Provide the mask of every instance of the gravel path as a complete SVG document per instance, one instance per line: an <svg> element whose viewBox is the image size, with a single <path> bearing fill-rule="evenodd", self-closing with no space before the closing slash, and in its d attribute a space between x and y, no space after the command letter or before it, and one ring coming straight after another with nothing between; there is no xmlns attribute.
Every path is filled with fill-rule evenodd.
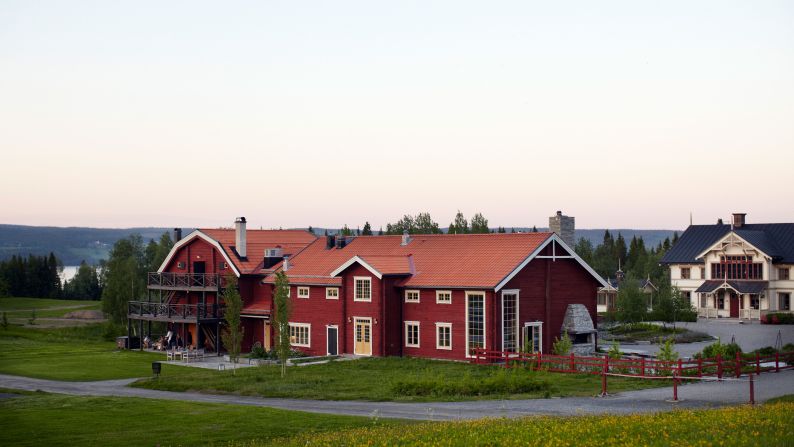
<svg viewBox="0 0 794 447"><path fill-rule="evenodd" d="M599 397L584 397L547 399L412 403L347 401L332 401L251 397L243 396L172 392L133 388L126 386L137 379L130 379L94 382L63 382L4 375L0 375L0 388L6 388L86 396L114 396L246 405L329 414L429 420L475 419L485 417L514 417L534 415L623 414L631 413L667 411L679 408L706 408L746 403L749 399L749 385L746 381L700 382L679 387L679 403L671 403L672 391L671 387L625 392L603 398ZM774 397L794 393L794 371L790 370L779 373L765 373L755 379L755 397L757 402L762 402Z"/></svg>

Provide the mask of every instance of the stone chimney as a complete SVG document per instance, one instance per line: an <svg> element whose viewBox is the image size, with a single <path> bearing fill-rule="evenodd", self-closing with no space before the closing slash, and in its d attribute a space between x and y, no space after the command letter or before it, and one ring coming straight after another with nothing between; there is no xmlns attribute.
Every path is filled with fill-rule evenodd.
<svg viewBox="0 0 794 447"><path fill-rule="evenodd" d="M745 221L746 213L733 213L733 227L736 229L742 228L745 225Z"/></svg>
<svg viewBox="0 0 794 447"><path fill-rule="evenodd" d="M235 221L235 248L238 255L242 258L247 257L247 247L246 224L246 217L238 217Z"/></svg>
<svg viewBox="0 0 794 447"><path fill-rule="evenodd" d="M411 241L411 239L407 230L404 230L401 240L401 246L405 246L409 244Z"/></svg>
<svg viewBox="0 0 794 447"><path fill-rule="evenodd" d="M563 215L561 211L557 211L556 215L549 217L549 229L560 237L568 246L573 247L575 246L575 218L573 217Z"/></svg>
<svg viewBox="0 0 794 447"><path fill-rule="evenodd" d="M173 231L173 241L174 243L179 242L182 238L182 229L180 228L174 228Z"/></svg>

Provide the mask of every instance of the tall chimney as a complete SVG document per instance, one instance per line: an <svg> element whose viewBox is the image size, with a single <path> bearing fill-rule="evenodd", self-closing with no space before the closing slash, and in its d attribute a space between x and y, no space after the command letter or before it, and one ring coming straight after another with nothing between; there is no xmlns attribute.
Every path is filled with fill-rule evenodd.
<svg viewBox="0 0 794 447"><path fill-rule="evenodd" d="M173 231L173 237L174 241L173 242L175 243L180 241L182 237L182 229L180 228L174 228Z"/></svg>
<svg viewBox="0 0 794 447"><path fill-rule="evenodd" d="M746 213L733 213L733 227L736 228L742 228L745 224L745 219Z"/></svg>
<svg viewBox="0 0 794 447"><path fill-rule="evenodd" d="M575 218L561 214L563 212L558 210L554 216L549 217L549 229L560 237L565 243L571 247L575 246Z"/></svg>
<svg viewBox="0 0 794 447"><path fill-rule="evenodd" d="M238 217L235 221L235 248L238 254L241 258L245 258L247 255L247 248L246 225L246 217Z"/></svg>

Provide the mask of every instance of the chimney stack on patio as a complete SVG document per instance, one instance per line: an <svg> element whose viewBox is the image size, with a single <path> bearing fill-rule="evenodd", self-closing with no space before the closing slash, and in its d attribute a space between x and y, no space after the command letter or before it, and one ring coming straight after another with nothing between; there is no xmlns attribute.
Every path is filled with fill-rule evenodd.
<svg viewBox="0 0 794 447"><path fill-rule="evenodd" d="M235 248L239 257L244 258L247 256L246 221L246 217L238 217L235 221Z"/></svg>
<svg viewBox="0 0 794 447"><path fill-rule="evenodd" d="M742 228L745 224L745 219L746 213L733 213L733 227L739 229L737 228Z"/></svg>

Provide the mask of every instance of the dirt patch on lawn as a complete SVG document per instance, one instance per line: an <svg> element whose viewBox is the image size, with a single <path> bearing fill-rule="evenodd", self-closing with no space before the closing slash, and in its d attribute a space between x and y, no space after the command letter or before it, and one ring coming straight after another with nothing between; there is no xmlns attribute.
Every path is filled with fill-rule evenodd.
<svg viewBox="0 0 794 447"><path fill-rule="evenodd" d="M92 319L101 320L105 318L102 312L98 310L79 310L77 311L73 311L65 314L62 318L69 319Z"/></svg>

